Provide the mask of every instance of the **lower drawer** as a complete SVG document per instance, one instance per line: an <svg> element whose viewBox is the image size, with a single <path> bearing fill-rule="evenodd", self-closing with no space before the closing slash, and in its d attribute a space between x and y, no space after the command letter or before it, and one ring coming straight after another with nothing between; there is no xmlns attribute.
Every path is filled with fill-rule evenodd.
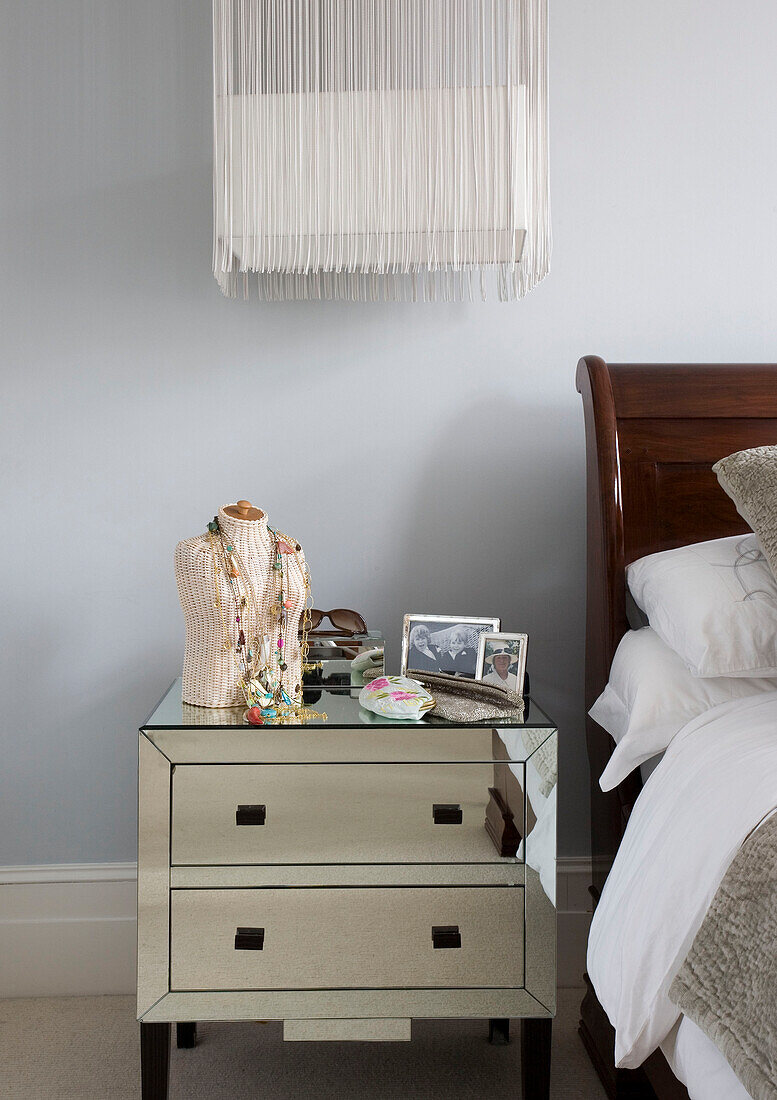
<svg viewBox="0 0 777 1100"><path fill-rule="evenodd" d="M179 991L332 989L341 988L520 988L524 979L524 898L521 886L448 888L268 888L220 890L173 890L171 904L171 990Z"/></svg>

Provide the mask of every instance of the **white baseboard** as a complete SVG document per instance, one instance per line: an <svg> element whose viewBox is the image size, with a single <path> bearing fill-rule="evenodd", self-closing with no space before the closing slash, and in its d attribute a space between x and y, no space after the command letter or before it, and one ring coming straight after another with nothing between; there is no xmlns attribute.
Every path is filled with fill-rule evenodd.
<svg viewBox="0 0 777 1100"><path fill-rule="evenodd" d="M0 867L0 997L100 995L132 992L135 982L136 934L136 867L134 863Z"/></svg>
<svg viewBox="0 0 777 1100"><path fill-rule="evenodd" d="M592 882L591 861L586 857L569 857L557 859L557 885L558 945L557 952L558 984L561 988L582 986L582 980L585 969L586 951L592 911L592 900L588 889Z"/></svg>
<svg viewBox="0 0 777 1100"><path fill-rule="evenodd" d="M100 864L0 867L0 997L64 996L130 994L135 990L136 929L135 863ZM560 987L581 985L590 915L588 888L591 876L590 861L584 857L558 860L558 971Z"/></svg>

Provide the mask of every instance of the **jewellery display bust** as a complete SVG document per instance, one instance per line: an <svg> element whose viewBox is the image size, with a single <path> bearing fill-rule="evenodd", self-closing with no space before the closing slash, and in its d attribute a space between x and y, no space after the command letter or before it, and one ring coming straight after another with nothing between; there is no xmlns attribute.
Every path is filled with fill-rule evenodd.
<svg viewBox="0 0 777 1100"><path fill-rule="evenodd" d="M521 1019L521 1070L524 1100L549 1098L551 1019L555 1011L556 973L555 867L557 730L532 698L520 717L479 722L434 719L398 722L360 708L358 686L305 688L300 711L281 725L252 726L243 720L244 705L229 711L186 706L177 680L139 731L138 919L138 996L144 1100L167 1098L171 1023L176 1023L179 1048L196 1044L196 1021L282 1020L284 1040L410 1040L415 1018L478 1018L487 1022L491 1042L508 1041L510 1017ZM267 1085L256 1057L257 1088Z"/></svg>
<svg viewBox="0 0 777 1100"><path fill-rule="evenodd" d="M183 702L206 707L227 707L239 705L244 699L234 647L227 648L224 617L229 613L220 604L220 592L228 586L218 580L219 569L208 532L181 541L175 549L175 574L186 627L186 636L183 671ZM264 623L270 616L278 596L272 580L278 546L284 547L283 606L275 609L285 617L282 632L285 665L284 680L290 695L301 681L302 660L298 631L307 593L307 572L304 555L299 544L269 527L266 514L246 501L220 508L216 519L221 541L233 552L245 581L255 595L257 618ZM276 631L265 642L270 649L277 644Z"/></svg>

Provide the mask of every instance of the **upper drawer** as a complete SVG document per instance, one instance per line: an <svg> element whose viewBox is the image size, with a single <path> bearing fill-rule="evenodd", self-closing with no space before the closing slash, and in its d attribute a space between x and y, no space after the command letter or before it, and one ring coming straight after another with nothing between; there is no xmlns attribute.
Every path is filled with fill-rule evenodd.
<svg viewBox="0 0 777 1100"><path fill-rule="evenodd" d="M214 890L173 890L171 904L171 990L176 991L205 990L376 988L518 988L524 984L524 890L520 886L472 888L369 888Z"/></svg>
<svg viewBox="0 0 777 1100"><path fill-rule="evenodd" d="M177 765L173 773L172 864L179 864L463 863L503 862L484 826L491 787L514 790L512 809L517 830L524 835L522 790L504 763L481 764Z"/></svg>

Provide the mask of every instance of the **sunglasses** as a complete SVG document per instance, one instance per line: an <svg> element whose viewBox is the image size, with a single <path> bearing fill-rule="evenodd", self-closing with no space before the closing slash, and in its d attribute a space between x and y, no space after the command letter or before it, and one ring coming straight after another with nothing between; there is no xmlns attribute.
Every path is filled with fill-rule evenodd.
<svg viewBox="0 0 777 1100"><path fill-rule="evenodd" d="M316 632L319 637L344 635L351 636L358 634L363 634L367 632L367 627L365 621L359 613L350 609L338 608L325 612L314 608L309 610L309 631ZM331 631L321 631L317 629L325 618L329 619L335 630ZM300 626L300 632L303 624L301 619Z"/></svg>

